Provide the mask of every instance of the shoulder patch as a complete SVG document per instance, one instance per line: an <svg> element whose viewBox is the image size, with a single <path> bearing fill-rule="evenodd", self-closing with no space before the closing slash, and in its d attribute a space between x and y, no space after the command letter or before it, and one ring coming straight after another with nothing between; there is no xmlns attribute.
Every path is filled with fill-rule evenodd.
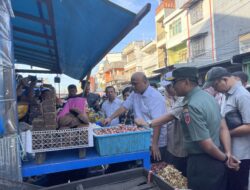
<svg viewBox="0 0 250 190"><path fill-rule="evenodd" d="M189 125L191 121L191 119L188 108L184 108L183 110L183 114L184 118L186 124Z"/></svg>

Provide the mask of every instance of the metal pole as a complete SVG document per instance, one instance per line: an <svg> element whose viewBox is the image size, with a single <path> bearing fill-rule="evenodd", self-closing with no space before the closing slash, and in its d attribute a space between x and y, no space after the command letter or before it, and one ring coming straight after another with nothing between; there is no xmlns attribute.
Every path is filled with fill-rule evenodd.
<svg viewBox="0 0 250 190"><path fill-rule="evenodd" d="M58 94L60 100L60 83L58 83L58 85L59 93Z"/></svg>
<svg viewBox="0 0 250 190"><path fill-rule="evenodd" d="M87 75L86 81L83 91L82 96L84 96L87 86L91 73L91 69Z"/></svg>

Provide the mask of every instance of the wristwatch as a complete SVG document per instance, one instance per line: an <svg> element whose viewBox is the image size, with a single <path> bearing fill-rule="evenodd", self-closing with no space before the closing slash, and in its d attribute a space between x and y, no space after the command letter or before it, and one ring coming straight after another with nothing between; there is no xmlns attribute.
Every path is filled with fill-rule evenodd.
<svg viewBox="0 0 250 190"><path fill-rule="evenodd" d="M152 120L149 120L147 121L148 127L152 128Z"/></svg>

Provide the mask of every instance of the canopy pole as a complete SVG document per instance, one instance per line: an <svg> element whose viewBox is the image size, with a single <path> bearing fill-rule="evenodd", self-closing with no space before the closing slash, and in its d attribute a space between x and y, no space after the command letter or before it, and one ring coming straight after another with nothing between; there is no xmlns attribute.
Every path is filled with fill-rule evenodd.
<svg viewBox="0 0 250 190"><path fill-rule="evenodd" d="M58 87L59 93L58 94L60 100L60 83L58 83Z"/></svg>
<svg viewBox="0 0 250 190"><path fill-rule="evenodd" d="M87 75L86 81L83 91L82 95L84 98L84 96L87 86L91 73L92 69L91 69Z"/></svg>

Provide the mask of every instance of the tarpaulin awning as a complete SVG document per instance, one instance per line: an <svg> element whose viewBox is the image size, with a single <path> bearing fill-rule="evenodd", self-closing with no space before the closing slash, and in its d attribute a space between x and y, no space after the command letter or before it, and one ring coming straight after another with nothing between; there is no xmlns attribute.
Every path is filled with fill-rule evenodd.
<svg viewBox="0 0 250 190"><path fill-rule="evenodd" d="M150 10L150 4L148 4L137 14L131 12L107 0L12 0L12 5L15 16L13 19L13 30L14 54L16 62L47 69L54 73L63 73L73 78L78 79L84 78L91 69L117 44L129 33Z"/></svg>

